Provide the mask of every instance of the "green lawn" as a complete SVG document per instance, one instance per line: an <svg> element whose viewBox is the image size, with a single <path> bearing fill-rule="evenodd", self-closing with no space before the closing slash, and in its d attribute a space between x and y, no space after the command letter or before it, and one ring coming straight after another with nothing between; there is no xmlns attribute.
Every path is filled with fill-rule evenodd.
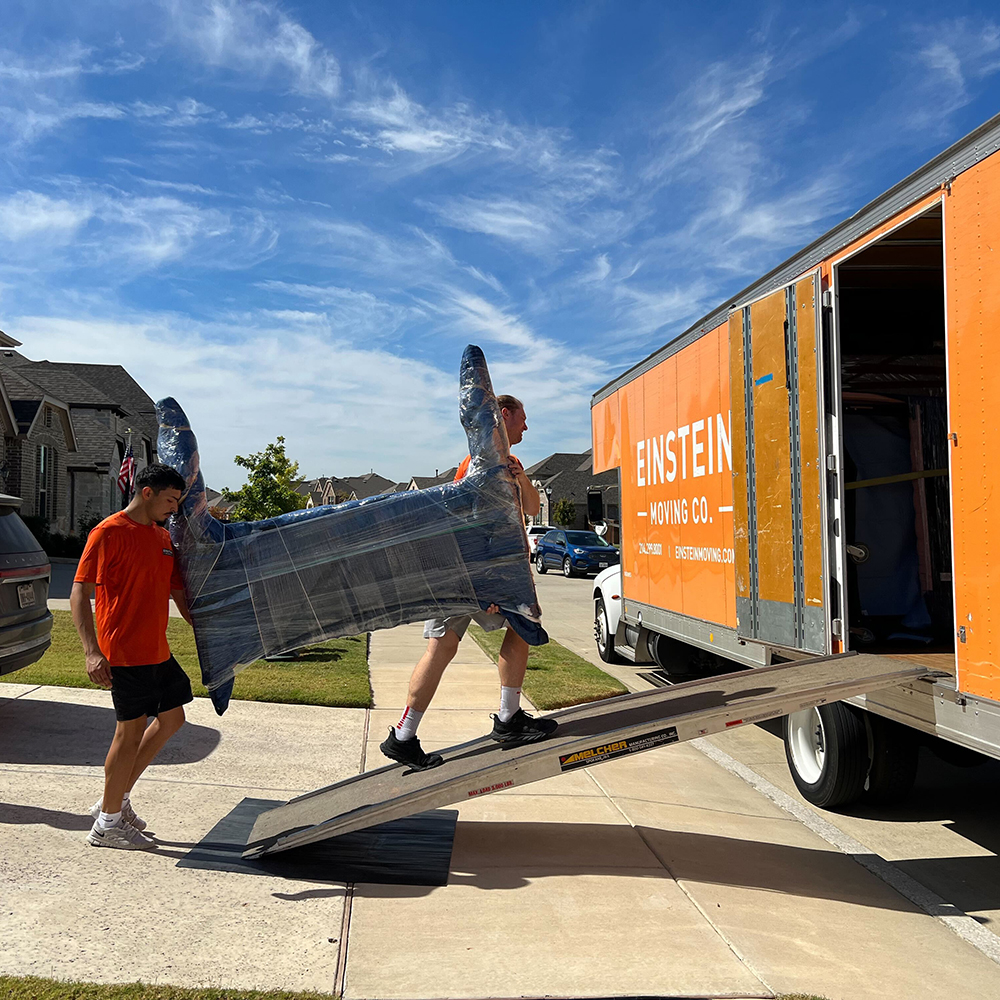
<svg viewBox="0 0 1000 1000"><path fill-rule="evenodd" d="M33 977L13 977L0 975L0 999L5 1000L330 1000L332 994L326 993L275 991L240 990L222 988L203 988L189 989L176 987L146 985L141 983L114 985L63 982Z"/></svg>
<svg viewBox="0 0 1000 1000"><path fill-rule="evenodd" d="M621 683L581 657L550 639L548 644L530 649L527 671L523 687L524 692L537 708L546 711L599 700L626 693L628 689ZM481 648L496 662L505 632L501 629L488 633L472 622L468 632Z"/></svg>
<svg viewBox="0 0 1000 1000"><path fill-rule="evenodd" d="M361 708L372 707L372 693L369 680L366 636L329 641L306 649L298 660L278 663L258 661L242 670L236 678L233 699L241 700ZM81 643L73 625L70 612L55 610L51 647L41 659L27 668L0 676L0 682L93 688L86 674ZM166 634L171 651L191 678L195 696L207 696L207 691L201 684L193 631L182 619L170 618Z"/></svg>

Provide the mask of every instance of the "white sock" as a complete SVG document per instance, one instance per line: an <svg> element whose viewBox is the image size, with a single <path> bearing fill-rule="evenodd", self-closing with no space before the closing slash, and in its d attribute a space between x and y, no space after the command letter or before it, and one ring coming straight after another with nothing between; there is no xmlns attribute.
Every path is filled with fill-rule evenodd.
<svg viewBox="0 0 1000 1000"><path fill-rule="evenodd" d="M498 713L498 718L503 722L509 721L511 717L516 714L520 706L521 688L507 687L502 685L500 707Z"/></svg>
<svg viewBox="0 0 1000 1000"><path fill-rule="evenodd" d="M403 741L411 739L415 737L421 719L424 713L416 711L407 706L404 710L399 722L395 727L395 734L397 739Z"/></svg>
<svg viewBox="0 0 1000 1000"><path fill-rule="evenodd" d="M120 811L110 814L102 811L98 819L98 825L101 830L107 830L119 824L121 820L122 813Z"/></svg>

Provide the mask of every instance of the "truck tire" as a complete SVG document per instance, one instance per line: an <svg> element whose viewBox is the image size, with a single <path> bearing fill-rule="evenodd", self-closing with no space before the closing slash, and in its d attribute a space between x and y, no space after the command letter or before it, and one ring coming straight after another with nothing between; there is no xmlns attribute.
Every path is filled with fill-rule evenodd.
<svg viewBox="0 0 1000 1000"><path fill-rule="evenodd" d="M833 808L854 802L863 794L869 767L868 736L862 712L842 703L838 702L794 713L785 717L783 730L787 762L796 787L808 802L822 808Z"/></svg>
<svg viewBox="0 0 1000 1000"><path fill-rule="evenodd" d="M547 568L544 562L544 558L542 554L537 554L535 558L535 565L536 569L539 574L544 574L547 572Z"/></svg>
<svg viewBox="0 0 1000 1000"><path fill-rule="evenodd" d="M595 637L600 658L605 662L613 664L622 662L622 658L615 652L615 645L614 636L610 632L606 608L602 597L598 597L595 603Z"/></svg>
<svg viewBox="0 0 1000 1000"><path fill-rule="evenodd" d="M918 734L911 728L872 713L866 713L866 720L871 734L869 770L862 801L871 804L884 805L902 802L911 792L916 777L920 743Z"/></svg>

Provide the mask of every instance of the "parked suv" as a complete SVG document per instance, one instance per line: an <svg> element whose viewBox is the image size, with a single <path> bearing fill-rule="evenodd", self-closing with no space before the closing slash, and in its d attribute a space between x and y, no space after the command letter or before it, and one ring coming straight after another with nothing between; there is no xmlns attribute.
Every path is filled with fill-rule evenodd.
<svg viewBox="0 0 1000 1000"><path fill-rule="evenodd" d="M549 567L560 568L566 577L600 571L619 562L619 550L607 542L594 531L555 529L547 533L537 544L535 551L535 565L538 572L544 574Z"/></svg>
<svg viewBox="0 0 1000 1000"><path fill-rule="evenodd" d="M549 525L532 525L527 528L527 534L529 549L529 554L533 559L539 540L550 531L555 530Z"/></svg>
<svg viewBox="0 0 1000 1000"><path fill-rule="evenodd" d="M20 498L0 494L0 674L12 672L39 660L51 643L52 616L47 607L51 569L49 558L19 516Z"/></svg>

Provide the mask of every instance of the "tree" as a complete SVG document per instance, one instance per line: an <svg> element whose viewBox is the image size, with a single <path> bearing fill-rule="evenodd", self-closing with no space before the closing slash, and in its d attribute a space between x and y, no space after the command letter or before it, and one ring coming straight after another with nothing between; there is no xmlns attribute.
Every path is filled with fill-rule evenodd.
<svg viewBox="0 0 1000 1000"><path fill-rule="evenodd" d="M263 452L251 454L247 457L237 455L234 460L237 465L248 470L248 482L238 490L222 489L222 496L226 501L236 503L229 516L234 520L262 520L305 507L306 497L295 491L293 484L298 478L298 463L290 460L286 455L283 436L278 436L276 442L267 445Z"/></svg>
<svg viewBox="0 0 1000 1000"><path fill-rule="evenodd" d="M562 527L572 527L576 521L577 513L575 504L569 499L564 497L558 500L554 505L551 516L552 522L556 525Z"/></svg>

